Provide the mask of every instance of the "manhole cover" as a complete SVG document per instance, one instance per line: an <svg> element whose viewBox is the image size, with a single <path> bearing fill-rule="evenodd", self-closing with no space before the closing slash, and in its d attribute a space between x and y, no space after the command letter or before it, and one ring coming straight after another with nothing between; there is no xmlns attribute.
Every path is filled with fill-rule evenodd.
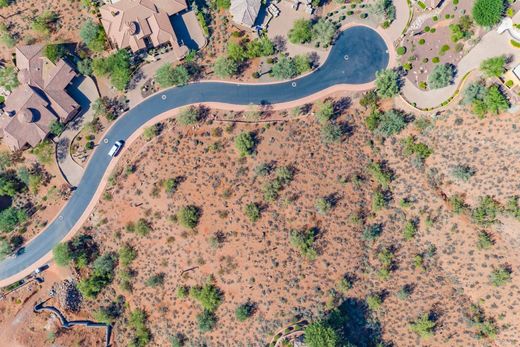
<svg viewBox="0 0 520 347"><path fill-rule="evenodd" d="M166 95L163 94L161 97L162 100L166 100L167 96L166 98Z"/></svg>
<svg viewBox="0 0 520 347"><path fill-rule="evenodd" d="M297 83L296 85L296 82L293 82L291 83L292 87L296 87Z"/></svg>
<svg viewBox="0 0 520 347"><path fill-rule="evenodd" d="M106 145L109 141L106 137L103 141Z"/></svg>

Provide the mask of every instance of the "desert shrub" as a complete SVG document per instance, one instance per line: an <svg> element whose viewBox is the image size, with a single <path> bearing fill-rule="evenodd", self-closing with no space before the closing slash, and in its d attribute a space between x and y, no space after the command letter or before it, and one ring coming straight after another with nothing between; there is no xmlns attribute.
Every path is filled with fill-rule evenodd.
<svg viewBox="0 0 520 347"><path fill-rule="evenodd" d="M411 220L408 220L405 224L403 228L403 235L405 239L406 240L410 240L415 237L416 234L418 230L417 226L415 221Z"/></svg>
<svg viewBox="0 0 520 347"><path fill-rule="evenodd" d="M389 279L390 275L390 271L391 272L394 265L394 260L395 256L393 252L388 248L385 247L380 250L377 255L378 259L381 264L381 266L378 272L378 276L382 279L385 280Z"/></svg>
<svg viewBox="0 0 520 347"><path fill-rule="evenodd" d="M494 243L492 238L491 237L488 233L484 231L480 231L478 235L478 237L477 248L480 250L488 249L492 247Z"/></svg>
<svg viewBox="0 0 520 347"><path fill-rule="evenodd" d="M366 109L370 107L371 108L375 109L377 106L379 99L377 92L373 90L372 90L363 94L362 98L360 100L360 105L364 107Z"/></svg>
<svg viewBox="0 0 520 347"><path fill-rule="evenodd" d="M148 235L151 230L151 228L150 224L146 219L142 218L140 218L135 225L135 229L136 233L142 236L144 236Z"/></svg>
<svg viewBox="0 0 520 347"><path fill-rule="evenodd" d="M479 225L487 226L492 224L496 222L498 212L500 211L500 207L496 201L490 196L486 196L479 199L479 205L473 209L472 214L472 218L475 223Z"/></svg>
<svg viewBox="0 0 520 347"><path fill-rule="evenodd" d="M333 105L331 101L323 101L325 102L321 102L317 103L316 108L317 108L316 113L316 117L321 124L325 124L333 118L334 114L334 109Z"/></svg>
<svg viewBox="0 0 520 347"><path fill-rule="evenodd" d="M480 339L487 338L493 340L496 336L498 332L498 328L495 323L492 319L486 317L481 307L477 305L472 304L469 309L469 314L467 315L471 325L473 327L476 329L476 337Z"/></svg>
<svg viewBox="0 0 520 347"><path fill-rule="evenodd" d="M237 63L237 64L242 62L246 60L247 55L245 49L241 44L233 42L229 42L227 46L227 52L228 58Z"/></svg>
<svg viewBox="0 0 520 347"><path fill-rule="evenodd" d="M37 16L33 21L31 25L32 30L41 34L45 36L49 36L53 25L57 20L59 15L54 12L50 11L44 11L41 15Z"/></svg>
<svg viewBox="0 0 520 347"><path fill-rule="evenodd" d="M177 213L177 219L180 225L186 228L193 229L198 225L200 217L200 211L198 207L191 205L181 207Z"/></svg>
<svg viewBox="0 0 520 347"><path fill-rule="evenodd" d="M78 289L84 297L93 299L107 286L112 282L114 275L114 269L117 263L116 260L115 255L111 253L107 253L94 260L92 274L78 283Z"/></svg>
<svg viewBox="0 0 520 347"><path fill-rule="evenodd" d="M504 0L475 0L472 10L472 14L473 18L478 25L488 27L492 26L498 23L503 15L504 9Z"/></svg>
<svg viewBox="0 0 520 347"><path fill-rule="evenodd" d="M428 77L428 85L430 89L437 89L445 87L452 83L453 78L455 74L455 68L450 64L442 64L435 67L432 71Z"/></svg>
<svg viewBox="0 0 520 347"><path fill-rule="evenodd" d="M380 224L372 224L365 227L362 235L362 239L366 241L372 241L376 239L381 235L382 231L382 225Z"/></svg>
<svg viewBox="0 0 520 347"><path fill-rule="evenodd" d="M134 334L129 345L131 347L142 347L147 346L151 339L151 334L149 330L146 325L147 323L147 317L145 311L140 309L136 309L130 313L128 324L129 328L133 330Z"/></svg>
<svg viewBox="0 0 520 347"><path fill-rule="evenodd" d="M341 126L335 123L330 122L332 123L327 123L321 127L321 131L320 133L322 142L325 144L329 144L336 143L340 141L343 134L343 132Z"/></svg>
<svg viewBox="0 0 520 347"><path fill-rule="evenodd" d="M275 64L272 66L271 73L274 78L282 80L287 79L295 78L298 74L298 69L293 59L284 55L280 55Z"/></svg>
<svg viewBox="0 0 520 347"><path fill-rule="evenodd" d="M6 66L8 67L1 67L0 70L0 85L9 91L11 91L15 89L19 84L19 82L17 76L17 71L14 67L10 66Z"/></svg>
<svg viewBox="0 0 520 347"><path fill-rule="evenodd" d="M339 338L335 330L331 327L327 325L322 321L318 321L310 324L305 328L305 332L304 337L305 345L309 347L336 347L339 341Z"/></svg>
<svg viewBox="0 0 520 347"><path fill-rule="evenodd" d="M137 255L137 251L131 246L127 244L125 244L120 248L119 253L119 262L122 266L126 266L125 267L129 265L136 259Z"/></svg>
<svg viewBox="0 0 520 347"><path fill-rule="evenodd" d="M49 140L45 140L41 142L36 146L31 149L31 153L35 155L38 161L42 164L49 164L52 162L54 155L55 145Z"/></svg>
<svg viewBox="0 0 520 347"><path fill-rule="evenodd" d="M235 146L238 151L240 156L243 157L253 154L256 143L255 139L252 133L250 132L241 132L235 139Z"/></svg>
<svg viewBox="0 0 520 347"><path fill-rule="evenodd" d="M159 132L160 128L158 124L155 124L151 126L145 128L143 132L143 138L147 141L149 141L159 135Z"/></svg>
<svg viewBox="0 0 520 347"><path fill-rule="evenodd" d="M406 126L406 121L404 113L398 110L392 109L380 114L375 131L379 135L387 137L400 133Z"/></svg>
<svg viewBox="0 0 520 347"><path fill-rule="evenodd" d="M366 303L370 311L378 311L381 307L382 303L382 299L380 295L378 294L371 294L373 295L368 295L366 298Z"/></svg>
<svg viewBox="0 0 520 347"><path fill-rule="evenodd" d="M325 215L329 213L333 206L330 200L331 199L323 198L323 197L316 200L315 207L318 213Z"/></svg>
<svg viewBox="0 0 520 347"><path fill-rule="evenodd" d="M189 293L189 289L187 287L183 286L178 286L176 290L176 297L180 299L184 299L184 298L188 297Z"/></svg>
<svg viewBox="0 0 520 347"><path fill-rule="evenodd" d="M317 255L317 251L314 246L316 234L316 229L312 228L301 231L295 230L290 231L290 241L291 245L295 248L305 257L310 260L316 259Z"/></svg>
<svg viewBox="0 0 520 347"><path fill-rule="evenodd" d="M378 97L386 98L390 98L398 94L400 89L399 80L399 75L395 70L391 69L387 69L376 72L376 89Z"/></svg>
<svg viewBox="0 0 520 347"><path fill-rule="evenodd" d="M498 56L496 57L489 58L481 62L480 66L480 70L488 77L501 77L505 73L506 69L506 56Z"/></svg>
<svg viewBox="0 0 520 347"><path fill-rule="evenodd" d="M248 217L250 221L254 223L255 222L260 218L261 214L259 206L255 203L250 203L246 205L244 209L244 214Z"/></svg>
<svg viewBox="0 0 520 347"><path fill-rule="evenodd" d="M420 316L415 320L409 324L409 329L413 332L417 333L421 338L427 338L433 336L436 325L435 320L431 319L429 314L425 313Z"/></svg>
<svg viewBox="0 0 520 347"><path fill-rule="evenodd" d="M502 286L506 284L511 281L511 271L508 267L502 266L492 271L489 278L491 284L497 287Z"/></svg>
<svg viewBox="0 0 520 347"><path fill-rule="evenodd" d="M254 305L248 302L238 306L235 311L235 316L238 321L242 322L246 320L250 317L251 317L254 312Z"/></svg>
<svg viewBox="0 0 520 347"><path fill-rule="evenodd" d="M449 29L450 27L451 33L451 42L457 42L460 40L465 40L470 38L473 34L472 29L473 23L471 19L468 15L460 16L458 23L450 24Z"/></svg>
<svg viewBox="0 0 520 347"><path fill-rule="evenodd" d="M4 238L0 237L0 260L2 260L10 254L13 250L13 248L9 242Z"/></svg>
<svg viewBox="0 0 520 347"><path fill-rule="evenodd" d="M372 211L376 212L380 210L385 207L386 207L387 203L384 194L380 190L376 190L372 195Z"/></svg>
<svg viewBox="0 0 520 347"><path fill-rule="evenodd" d="M386 189L390 183L392 179L392 174L386 170L385 169L381 164L376 162L373 162L368 165L367 170L369 173L378 184L384 189Z"/></svg>
<svg viewBox="0 0 520 347"><path fill-rule="evenodd" d="M483 100L487 92L487 90L485 86L481 83L477 82L471 84L464 90L463 94L463 98L461 102L465 105L472 104L477 100Z"/></svg>
<svg viewBox="0 0 520 347"><path fill-rule="evenodd" d="M198 314L196 318L197 318L198 327L201 332L208 332L214 329L216 325L217 321L216 315L214 313L207 310L203 310L202 312Z"/></svg>
<svg viewBox="0 0 520 347"><path fill-rule="evenodd" d="M399 55L404 55L407 51L406 47L402 46L398 47L397 46L396 53Z"/></svg>
<svg viewBox="0 0 520 347"><path fill-rule="evenodd" d="M180 124L185 126L188 125L192 125L198 122L200 116L198 108L194 106L190 106L185 108L181 110L177 119Z"/></svg>
<svg viewBox="0 0 520 347"><path fill-rule="evenodd" d="M408 156L414 155L418 158L423 161L427 159L433 152L433 150L423 143L417 142L416 143L415 136L411 135L404 139L403 149L403 153Z"/></svg>
<svg viewBox="0 0 520 347"><path fill-rule="evenodd" d="M291 43L298 44L309 42L312 40L312 21L304 19L299 19L294 22L293 27L288 34L288 38Z"/></svg>
<svg viewBox="0 0 520 347"><path fill-rule="evenodd" d="M338 292L345 293L353 287L352 282L349 278L345 276L346 277L341 278L337 285Z"/></svg>
<svg viewBox="0 0 520 347"><path fill-rule="evenodd" d="M459 214L465 211L466 207L467 207L464 201L461 196L457 195L454 195L449 199L449 203L452 209L455 214Z"/></svg>
<svg viewBox="0 0 520 347"><path fill-rule="evenodd" d="M163 286L165 277L165 273L159 273L151 276L145 281L145 285L149 287L154 287Z"/></svg>
<svg viewBox="0 0 520 347"><path fill-rule="evenodd" d="M202 308L206 311L210 312L214 312L222 302L222 294L220 290L210 282L208 282L201 286L191 287L189 291L189 296L193 299L197 301Z"/></svg>
<svg viewBox="0 0 520 347"><path fill-rule="evenodd" d="M467 182L471 177L475 175L475 170L469 166L467 165L456 165L456 166L452 168L451 173L454 178L461 181Z"/></svg>

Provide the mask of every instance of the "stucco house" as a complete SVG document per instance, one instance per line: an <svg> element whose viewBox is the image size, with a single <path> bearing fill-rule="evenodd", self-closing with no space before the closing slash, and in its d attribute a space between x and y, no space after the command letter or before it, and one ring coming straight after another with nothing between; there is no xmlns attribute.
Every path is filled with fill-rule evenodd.
<svg viewBox="0 0 520 347"><path fill-rule="evenodd" d="M16 65L19 71L18 78L20 85L16 88L6 97L4 111L0 118L0 134L3 138L5 143L13 150L22 149L27 146L34 146L47 137L52 122L58 120L64 124L72 119L80 109L79 104L69 95L65 89L76 75L73 69L62 58L54 64L43 56L43 45L30 45L16 47Z"/></svg>
<svg viewBox="0 0 520 347"><path fill-rule="evenodd" d="M185 45L180 45L170 19L170 17L186 10L187 6L186 0L121 0L111 4L106 4L100 7L101 21L109 40L120 49L129 48L134 52L166 44L170 44L175 55L178 59L182 59L189 51Z"/></svg>

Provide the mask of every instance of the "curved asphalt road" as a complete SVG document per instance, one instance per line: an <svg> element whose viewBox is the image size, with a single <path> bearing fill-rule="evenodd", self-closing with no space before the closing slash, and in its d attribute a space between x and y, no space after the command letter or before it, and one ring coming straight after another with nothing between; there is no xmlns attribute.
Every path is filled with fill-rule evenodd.
<svg viewBox="0 0 520 347"><path fill-rule="evenodd" d="M111 159L107 154L114 142L121 139L125 140L145 123L156 116L171 109L194 103L207 102L218 102L243 105L254 104L275 104L300 99L337 84L364 84L374 80L376 71L386 68L389 62L389 56L385 42L377 32L365 26L358 26L347 29L340 34L325 63L313 73L293 81L259 85L250 85L216 82L193 83L183 87L168 89L145 100L116 121L105 136L110 142L100 143L90 160L80 183L58 218L26 246L23 254L0 262L0 280L10 277L30 266L48 253L58 243L63 239L80 218L94 195Z"/></svg>

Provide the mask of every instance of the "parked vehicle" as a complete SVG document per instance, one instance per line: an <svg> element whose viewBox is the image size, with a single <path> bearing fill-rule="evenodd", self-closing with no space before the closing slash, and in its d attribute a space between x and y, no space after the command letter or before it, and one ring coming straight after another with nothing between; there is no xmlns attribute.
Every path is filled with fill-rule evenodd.
<svg viewBox="0 0 520 347"><path fill-rule="evenodd" d="M120 140L118 141L115 142L115 143L112 147L108 153L109 156L113 157L117 156L120 151L122 148L124 144L124 141Z"/></svg>

